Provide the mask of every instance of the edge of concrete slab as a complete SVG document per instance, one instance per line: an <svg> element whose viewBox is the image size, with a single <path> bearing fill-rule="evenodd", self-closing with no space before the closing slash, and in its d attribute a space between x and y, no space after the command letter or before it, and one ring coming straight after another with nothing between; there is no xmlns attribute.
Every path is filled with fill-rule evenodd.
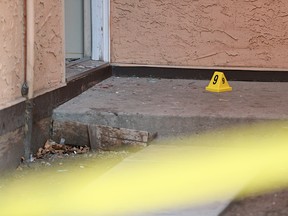
<svg viewBox="0 0 288 216"><path fill-rule="evenodd" d="M114 127L118 127L130 129L147 131L153 133L158 133L158 138L198 134L202 133L209 130L214 130L244 124L251 124L256 122L271 121L275 119L236 118L224 118L204 116L203 117L199 116L182 117L176 116L159 116L135 114L125 114L119 113L116 115L105 112L99 112L92 115L86 115L88 116L74 114L68 115L63 115L56 113L53 114L53 120L54 124L53 128L55 141L59 140L62 137L72 144L79 145L89 145L89 139L87 131L87 125L92 124Z"/></svg>

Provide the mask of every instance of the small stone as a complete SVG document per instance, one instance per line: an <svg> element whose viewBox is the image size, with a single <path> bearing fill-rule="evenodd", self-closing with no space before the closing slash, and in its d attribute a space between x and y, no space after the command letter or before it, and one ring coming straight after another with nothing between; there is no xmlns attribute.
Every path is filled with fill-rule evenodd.
<svg viewBox="0 0 288 216"><path fill-rule="evenodd" d="M47 163L46 161L45 166L51 166L51 165L48 161Z"/></svg>
<svg viewBox="0 0 288 216"><path fill-rule="evenodd" d="M57 172L67 172L69 170L57 170Z"/></svg>
<svg viewBox="0 0 288 216"><path fill-rule="evenodd" d="M22 171L24 169L20 166L18 166L16 170L18 171Z"/></svg>

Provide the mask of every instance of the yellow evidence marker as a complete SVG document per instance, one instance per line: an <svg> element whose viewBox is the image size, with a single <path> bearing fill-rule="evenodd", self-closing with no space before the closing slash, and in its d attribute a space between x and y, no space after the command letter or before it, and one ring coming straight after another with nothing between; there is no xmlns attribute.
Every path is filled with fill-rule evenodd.
<svg viewBox="0 0 288 216"><path fill-rule="evenodd" d="M230 87L226 78L223 72L219 72L218 71L214 72L213 76L209 84L206 88L207 91L214 92L223 92L232 91L232 87Z"/></svg>

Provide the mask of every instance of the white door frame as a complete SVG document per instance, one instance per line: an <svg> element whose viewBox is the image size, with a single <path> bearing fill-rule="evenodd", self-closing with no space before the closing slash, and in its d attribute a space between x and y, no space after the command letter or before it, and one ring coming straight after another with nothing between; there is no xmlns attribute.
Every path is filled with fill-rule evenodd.
<svg viewBox="0 0 288 216"><path fill-rule="evenodd" d="M83 7L84 11L83 16L84 14L84 29L83 27L84 33L83 37L84 39L84 51L83 49L84 54L84 58L87 57L91 58L92 48L92 26L91 9L91 0L84 0L83 3Z"/></svg>
<svg viewBox="0 0 288 216"><path fill-rule="evenodd" d="M91 0L91 5L92 27L92 60L99 60L107 62L110 62L110 0Z"/></svg>

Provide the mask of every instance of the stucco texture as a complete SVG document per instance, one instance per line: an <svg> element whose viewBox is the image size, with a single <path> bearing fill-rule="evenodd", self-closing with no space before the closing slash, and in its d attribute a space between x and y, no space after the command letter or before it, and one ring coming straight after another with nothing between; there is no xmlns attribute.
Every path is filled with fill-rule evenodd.
<svg viewBox="0 0 288 216"><path fill-rule="evenodd" d="M65 74L64 49L63 50L64 43L63 39L64 35L64 30L63 23L64 19L63 8L63 0L51 0L49 1L39 0L34 1L35 13L35 29L34 58L35 62L34 71L34 91L35 95L63 86ZM0 94L0 108L7 107L21 99L21 87L24 81L24 69L25 65L24 52L24 32L25 30L24 7L22 0L6 0L0 2L0 47L3 49L0 49L0 85L1 89Z"/></svg>
<svg viewBox="0 0 288 216"><path fill-rule="evenodd" d="M35 0L35 63L34 88L35 94L40 94L38 93L44 92L50 89L54 89L64 84L63 82L65 74L64 49L63 50L64 42L63 38L64 34L63 32L64 30L63 23L64 19L63 8L63 4L62 0Z"/></svg>
<svg viewBox="0 0 288 216"><path fill-rule="evenodd" d="M5 1L0 1L0 49L0 89L1 87L0 96L0 106L6 103L17 99L21 97L21 84L23 83L24 77L23 70L24 72L23 52L24 54L23 41L23 5L22 0L13 1L7 0Z"/></svg>
<svg viewBox="0 0 288 216"><path fill-rule="evenodd" d="M245 1L227 0L184 0L180 1L174 0L111 0L111 59L113 63L151 64L162 65L196 66L211 67L215 66L226 67L278 68L288 69L287 53L288 47L288 2L284 0L249 0Z"/></svg>

